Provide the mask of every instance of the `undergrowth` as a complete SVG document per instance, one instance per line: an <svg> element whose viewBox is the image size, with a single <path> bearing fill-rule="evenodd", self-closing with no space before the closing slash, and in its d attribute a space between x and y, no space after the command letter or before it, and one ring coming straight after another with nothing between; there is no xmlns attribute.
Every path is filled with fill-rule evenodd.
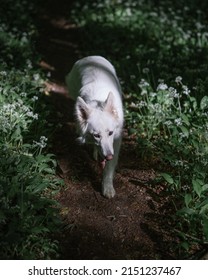
<svg viewBox="0 0 208 280"><path fill-rule="evenodd" d="M182 255L188 257L188 253L195 244L204 245L208 244L208 201L207 197L208 193L208 147L207 143L208 139L208 96L204 96L198 103L195 97L191 96L191 91L182 83L182 79L180 76L176 78L176 87L170 87L161 80L155 91L146 80L142 80L139 84L140 95L131 93L126 97L126 117L127 125L130 129L130 133L135 135L138 142L138 151L142 157L155 158L159 159L160 167L160 181L165 181L168 186L166 191L172 194L176 199L172 202L175 209L175 214L173 218L175 226L173 230L177 233L181 240L178 248Z"/></svg>
<svg viewBox="0 0 208 280"><path fill-rule="evenodd" d="M0 158L0 248L0 259L48 259L57 257L58 251L58 242L52 237L54 232L59 228L61 224L58 213L58 205L54 198L62 182L55 177L56 162L54 156L46 151L53 131L47 120L49 113L45 104L43 75L38 71L35 65L38 57L33 46L33 42L37 35L36 29L31 18L31 13L35 8L33 4L28 1L1 1L0 36ZM18 18L16 15L18 10Z"/></svg>

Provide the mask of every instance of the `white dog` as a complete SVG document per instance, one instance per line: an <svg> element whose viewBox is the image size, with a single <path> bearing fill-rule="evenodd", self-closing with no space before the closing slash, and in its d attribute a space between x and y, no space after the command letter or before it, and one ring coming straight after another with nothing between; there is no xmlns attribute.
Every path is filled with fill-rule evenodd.
<svg viewBox="0 0 208 280"><path fill-rule="evenodd" d="M88 143L94 145L94 157L97 161L99 158L103 169L102 193L106 198L111 198L116 194L113 185L113 180L115 168L117 164L121 140L123 120L122 95L120 85L114 68L111 63L104 58L99 56L88 56L76 62L71 71L66 78L66 83L71 97L76 101L75 108L75 113L77 121L80 137L78 138L81 143Z"/></svg>

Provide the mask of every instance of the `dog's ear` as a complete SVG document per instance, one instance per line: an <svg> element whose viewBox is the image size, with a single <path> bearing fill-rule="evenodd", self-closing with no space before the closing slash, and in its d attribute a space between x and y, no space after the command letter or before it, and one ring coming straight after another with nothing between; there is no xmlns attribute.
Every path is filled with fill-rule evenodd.
<svg viewBox="0 0 208 280"><path fill-rule="evenodd" d="M91 110L87 103L80 97L77 98L76 107L76 115L78 119L80 122L81 123L85 123L87 120L91 112Z"/></svg>
<svg viewBox="0 0 208 280"><path fill-rule="evenodd" d="M104 110L110 113L116 118L118 117L118 113L114 105L114 96L112 92L111 91L108 95L108 96L105 102Z"/></svg>

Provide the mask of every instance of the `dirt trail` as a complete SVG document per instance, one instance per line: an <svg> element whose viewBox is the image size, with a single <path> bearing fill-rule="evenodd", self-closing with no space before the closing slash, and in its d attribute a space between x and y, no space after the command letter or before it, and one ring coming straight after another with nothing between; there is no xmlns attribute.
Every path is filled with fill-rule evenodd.
<svg viewBox="0 0 208 280"><path fill-rule="evenodd" d="M169 246L172 241L165 229L165 217L163 213L162 194L158 188L154 188L150 183L155 176L154 170L136 156L134 143L125 135L125 131L118 168L115 178L116 197L110 200L103 197L100 193L100 171L86 147L79 146L76 142L75 128L73 116L73 103L61 89L59 85L63 85L64 77L79 56L79 47L76 42L77 34L77 29L67 18L70 8L71 2L66 0L43 2L38 19L39 25L40 39L38 43L38 49L43 57L42 67L51 71L51 80L55 85L50 96L57 110L57 114L54 118L57 131L54 140L53 152L57 157L59 166L58 175L65 180L65 187L58 198L62 206L62 215L68 225L60 238L62 250L60 258L65 259L160 259L173 258L169 250Z"/></svg>

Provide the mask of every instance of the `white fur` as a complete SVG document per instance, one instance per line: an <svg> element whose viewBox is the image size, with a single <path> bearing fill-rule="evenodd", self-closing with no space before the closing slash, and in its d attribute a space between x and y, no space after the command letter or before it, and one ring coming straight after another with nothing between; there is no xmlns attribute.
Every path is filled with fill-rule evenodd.
<svg viewBox="0 0 208 280"><path fill-rule="evenodd" d="M103 195L109 198L113 197L115 195L115 191L113 187L113 179L115 168L117 164L119 151L121 142L121 138L123 123L122 95L120 85L114 68L111 63L104 58L99 56L89 56L77 61L74 65L71 71L66 78L66 83L71 97L76 101L75 106L75 112L80 135L79 140L82 143L89 143L94 145L94 156L97 160L100 155L102 165L104 169L103 172L102 191Z"/></svg>

